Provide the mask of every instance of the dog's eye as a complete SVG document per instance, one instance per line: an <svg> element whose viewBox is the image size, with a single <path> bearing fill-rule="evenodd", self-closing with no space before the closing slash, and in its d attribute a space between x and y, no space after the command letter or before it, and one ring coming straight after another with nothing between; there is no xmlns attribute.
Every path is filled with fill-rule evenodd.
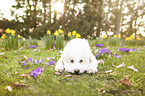
<svg viewBox="0 0 145 96"><path fill-rule="evenodd" d="M74 60L71 60L70 63L74 63Z"/></svg>
<svg viewBox="0 0 145 96"><path fill-rule="evenodd" d="M79 63L82 63L83 61L84 60L80 60Z"/></svg>

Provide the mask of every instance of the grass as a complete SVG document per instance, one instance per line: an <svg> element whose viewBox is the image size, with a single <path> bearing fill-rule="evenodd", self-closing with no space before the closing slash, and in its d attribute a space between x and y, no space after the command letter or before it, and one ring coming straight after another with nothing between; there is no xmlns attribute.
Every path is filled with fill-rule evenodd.
<svg viewBox="0 0 145 96"><path fill-rule="evenodd" d="M142 54L136 51L136 52L123 53L115 51L121 47L115 46L113 46L109 48L113 53L115 52L122 56L118 59L114 57L114 56L102 58L105 61L104 66L101 62L98 67L98 72L95 74L86 74L86 73L78 75L72 74L67 72L63 72L61 75L56 75L54 69L55 65L49 66L51 65L46 65L49 61L47 60L48 56L50 58L56 58L54 59L56 62L58 57L59 59L60 53L58 50L44 50L43 44L42 43L38 45L37 49L29 49L31 48L26 49L7 51L0 50L0 53L4 53L4 55L0 55L0 92L1 96L22 96L20 95L27 96L80 96L84 96L113 95L117 96L117 95L121 96L128 95L133 96L131 95L140 96L145 95L145 65L144 61L145 55L145 50L142 49L145 47L141 47ZM26 76L20 76L23 74L32 72L33 68L35 70L37 65L30 66L30 68L24 68L20 62L22 62L26 57L30 58L31 57L35 59L44 60L43 66L46 66L45 70L42 73L41 79L40 77L36 80L30 76L30 79ZM120 81L125 78L130 82L132 86L123 85ZM136 72L132 70L127 68L127 66L131 66L132 65L140 72ZM125 67L116 68L115 66L117 66L123 63L123 62L126 64ZM13 84L17 82L20 84L27 84L27 86L20 86L22 85L14 86L15 85ZM130 48L134 48L138 49L140 47L138 46L126 46L124 47ZM12 87L12 91L7 90L6 87L10 85ZM113 75L109 73L104 72L109 70L112 70Z"/></svg>

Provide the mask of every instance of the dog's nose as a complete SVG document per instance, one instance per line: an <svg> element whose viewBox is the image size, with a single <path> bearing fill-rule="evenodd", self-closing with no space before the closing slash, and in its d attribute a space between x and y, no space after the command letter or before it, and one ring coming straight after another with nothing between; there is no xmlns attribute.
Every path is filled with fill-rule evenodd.
<svg viewBox="0 0 145 96"><path fill-rule="evenodd" d="M74 72L74 73L79 74L80 70L79 69L75 69Z"/></svg>

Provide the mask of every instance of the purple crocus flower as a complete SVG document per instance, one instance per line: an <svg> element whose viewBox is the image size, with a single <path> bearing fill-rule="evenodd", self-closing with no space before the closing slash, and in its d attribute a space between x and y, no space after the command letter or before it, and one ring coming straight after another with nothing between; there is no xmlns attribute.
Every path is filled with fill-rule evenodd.
<svg viewBox="0 0 145 96"><path fill-rule="evenodd" d="M42 71L44 71L45 67L43 67L43 70L41 66L40 69L38 65L36 71L38 75L41 75Z"/></svg>
<svg viewBox="0 0 145 96"><path fill-rule="evenodd" d="M30 48L37 48L37 46L35 45L29 45Z"/></svg>
<svg viewBox="0 0 145 96"><path fill-rule="evenodd" d="M121 49L117 49L117 52L121 51L119 50Z"/></svg>
<svg viewBox="0 0 145 96"><path fill-rule="evenodd" d="M52 60L54 59L50 60L49 61L49 65L52 65L56 62Z"/></svg>
<svg viewBox="0 0 145 96"><path fill-rule="evenodd" d="M111 53L110 50L111 49L107 49L103 48L104 49L100 49L98 53L96 54L96 58L100 56L101 55L102 57L105 53L105 52L109 54Z"/></svg>
<svg viewBox="0 0 145 96"><path fill-rule="evenodd" d="M108 49L111 47L109 46L107 47L105 48Z"/></svg>
<svg viewBox="0 0 145 96"><path fill-rule="evenodd" d="M126 48L119 48L121 49L117 49L117 51L126 52L128 52L132 49Z"/></svg>
<svg viewBox="0 0 145 96"><path fill-rule="evenodd" d="M121 46L125 46L125 43L124 43L122 44L121 45Z"/></svg>
<svg viewBox="0 0 145 96"><path fill-rule="evenodd" d="M41 75L42 71L40 67L39 69L38 65L36 71L38 75Z"/></svg>
<svg viewBox="0 0 145 96"><path fill-rule="evenodd" d="M35 65L38 64L38 59L35 60Z"/></svg>
<svg viewBox="0 0 145 96"><path fill-rule="evenodd" d="M54 44L52 44L52 46L57 46Z"/></svg>
<svg viewBox="0 0 145 96"><path fill-rule="evenodd" d="M36 70L32 70L32 73L31 71L30 75L36 77L34 76L38 76L38 75Z"/></svg>
<svg viewBox="0 0 145 96"><path fill-rule="evenodd" d="M35 76L37 77L41 75L42 71L44 71L45 66L44 68L43 66L43 70L41 66L40 69L38 65L36 70L31 70L33 71L29 74L35 79L36 79Z"/></svg>
<svg viewBox="0 0 145 96"><path fill-rule="evenodd" d="M131 50L136 51L136 49L134 48Z"/></svg>
<svg viewBox="0 0 145 96"><path fill-rule="evenodd" d="M39 64L43 63L44 60L42 60L38 62L41 63Z"/></svg>
<svg viewBox="0 0 145 96"><path fill-rule="evenodd" d="M43 63L44 60L39 60L37 59L35 60L31 58L33 57L29 58L28 57L28 61L32 64L36 64L34 65L39 64Z"/></svg>
<svg viewBox="0 0 145 96"><path fill-rule="evenodd" d="M117 49L118 52L124 49L122 48Z"/></svg>
<svg viewBox="0 0 145 96"><path fill-rule="evenodd" d="M122 56L120 55L115 54L114 56L118 59Z"/></svg>
<svg viewBox="0 0 145 96"><path fill-rule="evenodd" d="M127 48L126 47L126 52L128 52L132 49Z"/></svg>
<svg viewBox="0 0 145 96"><path fill-rule="evenodd" d="M99 53L101 53L101 55L104 55L106 50L105 48L101 49L100 49Z"/></svg>
<svg viewBox="0 0 145 96"><path fill-rule="evenodd" d="M142 51L140 51L140 47L137 49L139 53L142 53Z"/></svg>
<svg viewBox="0 0 145 96"><path fill-rule="evenodd" d="M97 53L96 56L96 58L99 57L99 53Z"/></svg>
<svg viewBox="0 0 145 96"><path fill-rule="evenodd" d="M33 60L32 57L28 58L29 63L30 62L34 61Z"/></svg>
<svg viewBox="0 0 145 96"><path fill-rule="evenodd" d="M126 51L125 48L120 48L121 53L122 52L125 52Z"/></svg>
<svg viewBox="0 0 145 96"><path fill-rule="evenodd" d="M44 68L41 67L41 69L43 72L46 66L42 67Z"/></svg>
<svg viewBox="0 0 145 96"><path fill-rule="evenodd" d="M104 45L102 44L96 44L96 47L102 47Z"/></svg>
<svg viewBox="0 0 145 96"><path fill-rule="evenodd" d="M23 63L22 66L27 66L28 65L26 60L26 63Z"/></svg>
<svg viewBox="0 0 145 96"><path fill-rule="evenodd" d="M111 53L110 50L110 49L106 50L106 51L109 55Z"/></svg>
<svg viewBox="0 0 145 96"><path fill-rule="evenodd" d="M142 51L138 50L139 53L142 53Z"/></svg>

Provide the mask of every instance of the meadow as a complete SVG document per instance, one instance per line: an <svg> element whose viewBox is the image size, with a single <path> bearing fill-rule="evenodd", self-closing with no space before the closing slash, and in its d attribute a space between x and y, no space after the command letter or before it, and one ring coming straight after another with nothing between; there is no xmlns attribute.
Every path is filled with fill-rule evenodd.
<svg viewBox="0 0 145 96"><path fill-rule="evenodd" d="M140 96L145 95L145 59L144 61L145 55L145 45L143 40L133 40L131 39L126 41L121 39L115 38L115 36L111 38L101 38L92 40L88 38L88 39L92 52L100 62L98 66L98 72L95 74L89 74L85 73L81 74L73 74L66 72L59 73L54 70L56 63L61 54L61 50L69 40L64 41L62 32L55 32L54 36L50 36L51 33L48 31L46 36L41 40L28 39L24 40L24 38L18 38L21 36L13 35L11 31L11 38L6 35L9 38L2 38L0 41L0 48L1 46L0 53L0 92L1 96L41 96L39 95L46 96L102 96L113 95L118 96L116 95L122 96L126 95L133 96L131 95ZM69 33L68 36L72 38L73 34ZM16 43L11 45L11 41ZM77 38L81 36L78 33Z"/></svg>

